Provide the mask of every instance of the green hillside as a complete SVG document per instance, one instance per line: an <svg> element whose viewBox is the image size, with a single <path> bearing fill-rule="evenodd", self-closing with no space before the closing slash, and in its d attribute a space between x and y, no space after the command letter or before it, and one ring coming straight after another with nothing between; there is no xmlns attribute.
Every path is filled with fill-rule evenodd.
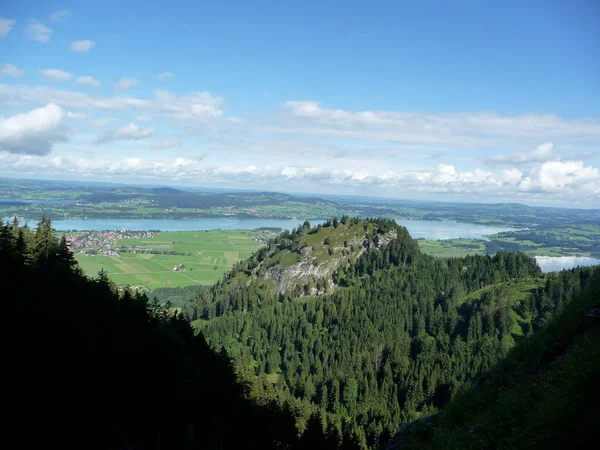
<svg viewBox="0 0 600 450"><path fill-rule="evenodd" d="M470 388L460 394L439 414L430 419L406 426L392 441L387 449L476 449L483 448L506 449L539 449L593 448L598 444L594 431L600 417L598 410L600 395L597 385L600 372L600 274L597 273L586 289L544 328L518 345L492 370L477 379Z"/></svg>
<svg viewBox="0 0 600 450"><path fill-rule="evenodd" d="M533 259L519 252L440 259L422 253L405 228L386 220L334 220L314 228L308 224L283 234L237 265L211 288L176 290L176 296L195 295L175 313L128 289L118 292L105 273L95 280L84 277L64 239L59 240L45 217L34 231L16 224L0 226L0 269L12 281L4 292L11 341L7 349L9 385L19 392L19 400L7 404L12 413L9 426L24 446L74 448L342 449L415 448L583 448L589 445L588 432L597 421L598 335L600 267L581 268L543 275Z"/></svg>
<svg viewBox="0 0 600 450"><path fill-rule="evenodd" d="M343 219L315 228L305 226L284 234L240 264L214 286L200 293L182 309L213 346L225 348L235 361L240 376L248 383L252 399L295 405L296 425L301 432L314 414L318 415L325 430L351 431L364 448L377 448L385 444L401 425L437 412L476 378L489 371L518 343L551 321L554 313L568 304L587 283L595 268L579 269L544 276L533 259L519 253L499 253L494 256L475 255L440 260L422 253L406 229L390 221L377 219L361 221Z"/></svg>

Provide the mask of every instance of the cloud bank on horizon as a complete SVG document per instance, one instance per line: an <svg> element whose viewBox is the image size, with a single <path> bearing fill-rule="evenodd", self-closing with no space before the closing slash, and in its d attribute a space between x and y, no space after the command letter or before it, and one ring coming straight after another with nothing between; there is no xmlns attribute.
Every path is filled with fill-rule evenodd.
<svg viewBox="0 0 600 450"><path fill-rule="evenodd" d="M437 200L511 202L564 206L600 207L600 119L595 109L577 115L578 100L558 93L543 106L511 106L510 99L497 98L498 106L478 98L479 108L441 100L439 109L419 105L419 100L393 102L377 99L396 87L388 82L359 87L374 96L349 94L351 101L343 99L345 91L352 88L341 78L337 93L311 86L284 82L287 76L298 79L281 67L276 78L271 73L273 57L264 56L264 69L256 69L273 87L260 83L253 87L240 72L237 82L230 77L228 68L203 63L187 64L169 57L170 50L158 44L143 59L113 53L135 38L146 32L116 25L114 31L102 33L101 28L77 22L87 11L41 11L37 16L16 5L0 17L0 169L0 176L108 181L264 189L294 192L352 194ZM318 78L326 75L307 63L304 76ZM217 59L236 62L235 52L230 48ZM290 48L290 52L310 58L303 48ZM591 70L597 69L598 57L592 55ZM432 77L431 83L443 83L443 75ZM175 27L173 33L185 33L185 27ZM43 46L46 56L31 50ZM430 82L420 86L424 93ZM236 43L243 46L241 34ZM598 90L589 93L596 99Z"/></svg>

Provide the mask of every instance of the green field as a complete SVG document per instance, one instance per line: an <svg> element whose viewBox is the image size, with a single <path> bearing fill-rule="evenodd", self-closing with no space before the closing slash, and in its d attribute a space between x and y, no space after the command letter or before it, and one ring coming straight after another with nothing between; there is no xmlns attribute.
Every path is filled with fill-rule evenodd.
<svg viewBox="0 0 600 450"><path fill-rule="evenodd" d="M103 268L112 280L120 285L141 286L151 289L162 287L180 287L201 284L207 285L215 283L236 262L246 258L259 248L259 243L250 237L255 233L251 231L204 231L200 232L163 232L150 239L124 239L116 241L114 248L120 250L121 256L88 256L77 253L76 258L85 273L89 276L94 276ZM183 253L182 255L162 254L151 254L150 252L174 252ZM183 264L185 268L174 272L174 266Z"/></svg>
<svg viewBox="0 0 600 450"><path fill-rule="evenodd" d="M471 239L430 240L419 239L417 242L422 252L437 257L460 257L468 255L481 254L485 254L485 245L484 241Z"/></svg>

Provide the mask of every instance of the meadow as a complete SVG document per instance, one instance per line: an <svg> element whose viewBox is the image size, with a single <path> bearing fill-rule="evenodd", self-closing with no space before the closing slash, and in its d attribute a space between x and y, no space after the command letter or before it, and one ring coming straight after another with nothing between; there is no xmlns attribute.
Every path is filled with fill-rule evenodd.
<svg viewBox="0 0 600 450"><path fill-rule="evenodd" d="M209 285L214 283L238 261L246 258L259 248L260 244L251 237L257 233L252 231L215 231L175 232L160 232L154 238L136 239L121 239L114 241L113 250L118 250L121 256L108 256L100 255L88 256L77 253L76 258L85 273L89 276L94 276L103 268L115 283L122 285L142 286L148 289L163 287L181 287L200 284ZM179 266L179 270L174 271L174 266Z"/></svg>
<svg viewBox="0 0 600 450"><path fill-rule="evenodd" d="M420 239L417 241L421 251L436 257L460 257L468 255L481 254L485 254L485 242L481 240L469 239L430 240Z"/></svg>

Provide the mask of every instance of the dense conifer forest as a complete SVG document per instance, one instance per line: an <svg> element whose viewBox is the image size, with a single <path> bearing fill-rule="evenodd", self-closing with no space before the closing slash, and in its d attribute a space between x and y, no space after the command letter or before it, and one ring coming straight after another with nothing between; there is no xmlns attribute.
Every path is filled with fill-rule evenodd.
<svg viewBox="0 0 600 450"><path fill-rule="evenodd" d="M384 445L401 425L436 412L473 380L493 368L516 343L545 325L586 286L596 268L574 269L546 276L542 275L534 259L519 253L498 253L494 256L474 256L441 260L422 254L406 230L390 221L375 219L362 222L365 233L364 250L358 258L341 267L332 275L333 289L322 295L279 294L268 281L261 277L261 262L269 260L269 255L282 250L299 251L306 243L306 238L331 227L341 231L352 222L335 220L317 229L307 224L278 238L271 249L263 249L233 270L231 274L208 291L202 292L183 309L213 345L225 348L234 360L241 375L251 386L252 397L260 401L276 400L279 404L292 406L296 411L297 426L302 430L312 415L319 414L325 430L351 430L363 446L374 448ZM376 245L379 237L391 231L396 237L383 246Z"/></svg>
<svg viewBox="0 0 600 450"><path fill-rule="evenodd" d="M94 280L82 276L64 238L57 238L48 219L43 218L34 231L14 223L0 226L0 255L7 338L5 369L7 391L4 404L8 419L3 438L7 445L23 448L185 449L289 448L294 449L316 448L313 441L330 443L319 427L313 427L300 438L295 427L292 411L272 402L259 405L247 398L247 387L237 379L230 357L223 351L217 352L210 348L201 334L196 335L184 317L172 314L144 296L116 290L104 273ZM347 436L343 443L346 448L358 448Z"/></svg>
<svg viewBox="0 0 600 450"><path fill-rule="evenodd" d="M532 410L551 411L552 427L569 419L552 402L552 396L542 393L538 406L534 379L571 402L562 402L572 414L578 402L590 403L577 382L591 388L591 377L597 376L596 357L588 368L568 361L568 389L555 387L564 372L548 364L551 358L563 360L574 352L587 352L597 333L579 347L570 347L582 331L598 329L595 316L584 320L573 312L596 304L600 268L579 268L543 276L534 260L518 252L440 260L423 254L405 229L391 221L375 219L361 221L345 217L314 228L308 223L280 236L235 268L212 288L177 292L177 296L195 295L179 313L161 306L161 300L114 287L103 271L94 280L82 276L64 237L59 238L45 217L34 230L8 223L0 227L0 261L8 326L7 376L10 437L31 448L58 444L63 448L206 449L361 449L403 445L407 448L475 448L482 438L492 448L522 447L507 425L502 441L484 436L473 442L468 426L478 430L484 417L495 414L509 425L513 412L490 407L526 371L530 379L507 398L526 397ZM266 275L290 254L298 254L297 258L331 256L316 264L330 264L322 278L299 278L305 285L277 284ZM315 253L306 252L308 239L324 243ZM349 229L365 232L358 240L344 240ZM543 431L544 423L527 416L522 419ZM565 443L565 435L555 432L553 441ZM570 428L584 442L581 427Z"/></svg>
<svg viewBox="0 0 600 450"><path fill-rule="evenodd" d="M441 413L403 426L388 445L387 450L477 449L482 448L507 449L589 449L597 447L596 429L600 415L598 411L600 392L597 388L600 364L600 273L597 269L594 275L576 298L561 307L553 319L543 328L514 347L509 354L492 369L474 380L470 387L457 395ZM553 284L556 293L564 286L560 281Z"/></svg>

